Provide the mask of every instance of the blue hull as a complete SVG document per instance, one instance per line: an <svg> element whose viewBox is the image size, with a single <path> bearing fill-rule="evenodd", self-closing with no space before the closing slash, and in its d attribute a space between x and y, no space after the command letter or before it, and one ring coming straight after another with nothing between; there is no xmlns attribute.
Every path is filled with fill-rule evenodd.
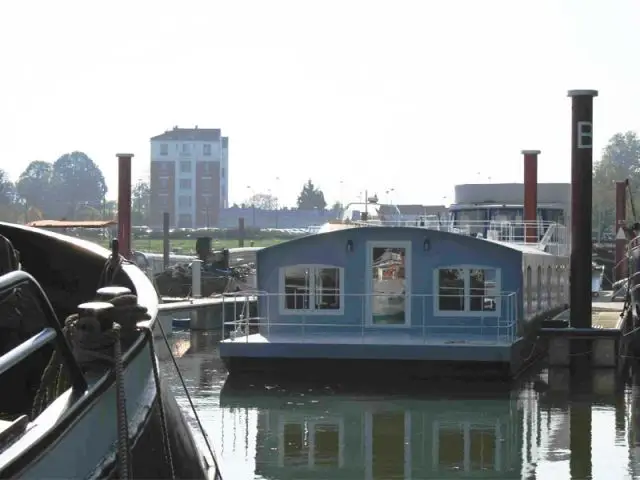
<svg viewBox="0 0 640 480"><path fill-rule="evenodd" d="M425 348L431 349L431 358L413 359L407 345L399 346L405 353L404 358L368 358L362 348L350 350L351 357L336 358L340 353L339 345L332 346L331 353L334 358L327 358L327 345L321 345L325 355L314 356L312 345L298 344L299 356L292 355L291 348L286 349L290 356L250 356L246 355L228 356L221 354L221 358L231 377L268 377L274 379L312 379L320 381L331 381L340 379L355 380L365 384L378 382L385 378L391 378L398 381L407 381L440 378L453 379L458 378L507 380L516 378L539 358L543 351L543 346L537 342L537 337L529 340L522 339L511 345L492 348L471 347L467 350L468 354L461 354L460 347L443 346L437 351L431 346L420 346L423 356ZM362 345L359 347L378 347L380 346Z"/></svg>

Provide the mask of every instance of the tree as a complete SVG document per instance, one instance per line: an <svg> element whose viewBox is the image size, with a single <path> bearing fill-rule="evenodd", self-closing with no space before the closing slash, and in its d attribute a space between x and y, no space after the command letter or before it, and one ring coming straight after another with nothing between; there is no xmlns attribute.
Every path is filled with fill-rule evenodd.
<svg viewBox="0 0 640 480"><path fill-rule="evenodd" d="M108 219L112 219L116 218L117 212L117 202L114 200L109 200L104 202L103 218Z"/></svg>
<svg viewBox="0 0 640 480"><path fill-rule="evenodd" d="M132 221L134 225L147 225L149 219L150 197L150 186L148 182L141 180L139 180L133 188L132 191Z"/></svg>
<svg viewBox="0 0 640 480"><path fill-rule="evenodd" d="M271 194L267 193L256 193L250 197L247 203L255 208L259 209L268 210L273 210L277 208L277 198Z"/></svg>
<svg viewBox="0 0 640 480"><path fill-rule="evenodd" d="M613 136L603 150L601 160L594 165L593 180L593 221L594 229L602 233L609 227L613 226L615 221L615 182L629 179L634 199L637 199L640 194L640 139L635 132L629 131L623 133L618 133Z"/></svg>
<svg viewBox="0 0 640 480"><path fill-rule="evenodd" d="M79 208L86 205L96 209L102 209L107 189L103 174L99 168L85 153L75 151L61 156L52 166L51 189L56 201L54 206L57 216L65 216L69 218L74 218Z"/></svg>
<svg viewBox="0 0 640 480"><path fill-rule="evenodd" d="M303 187L301 192L297 200L298 209L303 210L315 210L313 209L323 210L326 208L327 204L325 200L323 192L319 189L315 187L310 178L307 183Z"/></svg>
<svg viewBox="0 0 640 480"><path fill-rule="evenodd" d="M51 212L52 201L51 182L53 166L49 163L44 161L34 161L29 164L25 170L20 176L16 185L18 194L27 204L27 208L34 207L40 211L46 216Z"/></svg>
<svg viewBox="0 0 640 480"><path fill-rule="evenodd" d="M341 202L337 201L332 205L331 210L331 212L336 216L342 213L344 207Z"/></svg>
<svg viewBox="0 0 640 480"><path fill-rule="evenodd" d="M15 190L14 184L10 180L8 176L5 171L0 169L0 205L7 206L13 205L16 199Z"/></svg>

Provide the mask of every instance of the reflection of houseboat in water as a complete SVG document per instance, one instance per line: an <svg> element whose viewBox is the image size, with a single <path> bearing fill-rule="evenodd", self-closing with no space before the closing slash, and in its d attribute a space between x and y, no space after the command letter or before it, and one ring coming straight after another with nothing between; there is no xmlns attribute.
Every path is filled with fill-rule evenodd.
<svg viewBox="0 0 640 480"><path fill-rule="evenodd" d="M505 394L497 398L475 399L409 399L401 397L369 398L336 395L272 396L246 396L223 391L221 406L257 409L256 474L264 478L408 479L479 478L492 479L520 477L525 462L533 460L530 451L540 434L537 425L532 429L531 419L537 418L535 399L519 399L517 395Z"/></svg>

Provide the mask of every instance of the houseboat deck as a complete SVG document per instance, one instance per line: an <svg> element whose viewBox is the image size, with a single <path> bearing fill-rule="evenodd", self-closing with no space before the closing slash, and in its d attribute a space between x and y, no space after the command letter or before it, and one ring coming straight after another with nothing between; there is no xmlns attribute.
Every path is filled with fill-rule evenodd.
<svg viewBox="0 0 640 480"><path fill-rule="evenodd" d="M459 334L431 336L424 338L418 337L414 334L407 332L372 332L363 334L351 333L346 333L340 336L333 334L316 334L312 337L303 337L298 334L273 334L269 335L255 334L245 335L227 340L230 343L258 343L267 344L290 343L316 344L367 345L392 346L414 345L427 346L443 345L450 346L454 345L475 346L512 346L513 339L509 337L489 339L485 336L469 334L465 339L461 339Z"/></svg>

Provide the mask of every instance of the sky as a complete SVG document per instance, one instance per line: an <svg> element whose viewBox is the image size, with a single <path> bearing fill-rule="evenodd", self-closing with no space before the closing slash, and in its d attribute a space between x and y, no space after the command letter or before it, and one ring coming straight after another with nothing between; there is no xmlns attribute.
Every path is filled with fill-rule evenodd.
<svg viewBox="0 0 640 480"><path fill-rule="evenodd" d="M597 160L608 138L619 131L640 130L640 64L636 61L640 35L640 3L636 0L417 0L369 1L346 0L122 1L0 1L0 166L15 180L32 160L54 161L61 155L78 149L88 154L104 172L112 199L117 195L117 152L135 153L133 179L149 177L149 138L173 127L220 128L229 138L229 191L231 203L246 200L248 189L277 194L281 204L293 204L307 178L323 190L329 203L356 201L363 190L394 203L440 204L453 202L453 185L464 183L522 181L521 149L540 149L539 182L566 182L570 180L570 89L598 89L594 105L594 156Z"/></svg>

